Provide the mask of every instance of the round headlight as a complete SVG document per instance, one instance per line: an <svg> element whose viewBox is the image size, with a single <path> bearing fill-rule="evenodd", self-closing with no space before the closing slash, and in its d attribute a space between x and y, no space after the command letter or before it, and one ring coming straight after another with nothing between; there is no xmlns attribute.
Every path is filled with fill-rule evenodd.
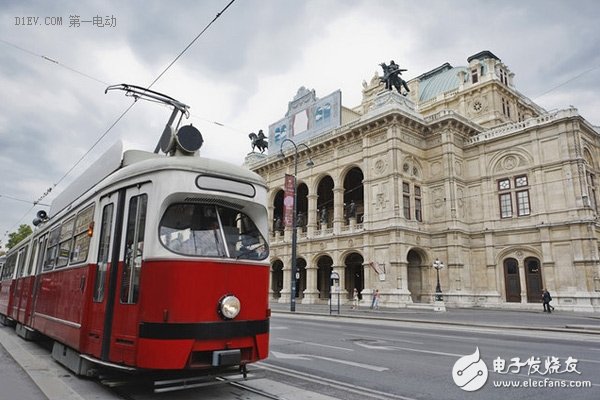
<svg viewBox="0 0 600 400"><path fill-rule="evenodd" d="M232 295L225 295L221 300L219 306L220 313L223 318L228 319L232 319L236 317L240 312L241 306L240 302L238 298Z"/></svg>

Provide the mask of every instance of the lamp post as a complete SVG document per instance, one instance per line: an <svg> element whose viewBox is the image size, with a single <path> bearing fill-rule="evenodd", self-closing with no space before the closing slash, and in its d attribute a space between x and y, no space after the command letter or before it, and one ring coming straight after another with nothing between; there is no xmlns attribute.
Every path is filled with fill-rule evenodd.
<svg viewBox="0 0 600 400"><path fill-rule="evenodd" d="M436 259L433 263L433 268L437 269L436 270L437 278L437 283L435 293L435 301L443 301L441 286L440 287L439 273L440 269L444 268L444 263L440 261L437 257Z"/></svg>
<svg viewBox="0 0 600 400"><path fill-rule="evenodd" d="M296 305L296 286L297 276L296 278L297 270L296 261L297 239L297 187L296 183L297 179L298 155L298 147L294 141L286 137L281 143L280 148L280 156L284 156L283 149L284 142L290 142L294 147L294 164L293 187L293 197L292 220L292 229L291 270L291 288L290 311L295 313ZM310 158L306 165L310 167L314 165L314 164ZM301 144L309 150L311 150L305 144Z"/></svg>

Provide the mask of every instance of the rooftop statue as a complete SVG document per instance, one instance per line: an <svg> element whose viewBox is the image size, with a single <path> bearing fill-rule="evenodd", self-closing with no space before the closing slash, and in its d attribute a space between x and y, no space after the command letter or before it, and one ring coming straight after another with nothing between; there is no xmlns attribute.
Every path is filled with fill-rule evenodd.
<svg viewBox="0 0 600 400"><path fill-rule="evenodd" d="M264 134L262 130L259 130L258 135L257 134L253 132L249 134L249 138L251 139L252 151L256 148L262 153L268 148L268 143Z"/></svg>
<svg viewBox="0 0 600 400"><path fill-rule="evenodd" d="M380 64L383 70L384 75L380 77L380 81L385 82L385 88L388 90L392 90L394 87L401 94L405 96L410 91L405 81L401 77L401 72L408 70L404 69L401 69L392 59L389 66L384 62ZM402 86L407 92L402 93Z"/></svg>

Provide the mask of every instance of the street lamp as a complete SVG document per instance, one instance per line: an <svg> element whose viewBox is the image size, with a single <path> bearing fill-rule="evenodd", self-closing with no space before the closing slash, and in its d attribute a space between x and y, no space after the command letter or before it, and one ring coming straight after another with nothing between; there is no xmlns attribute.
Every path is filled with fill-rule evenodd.
<svg viewBox="0 0 600 400"><path fill-rule="evenodd" d="M297 218L296 214L297 210L297 185L296 185L298 161L298 147L294 141L286 137L281 143L280 148L280 156L284 157L283 148L284 142L290 142L294 147L294 164L293 187L293 198L292 221L292 229L291 270L291 288L290 311L295 313L296 305L296 282L297 278L296 276L297 272L296 259L297 237ZM314 164L310 158L307 163L307 167L312 167ZM311 151L306 144L300 143L308 150Z"/></svg>
<svg viewBox="0 0 600 400"><path fill-rule="evenodd" d="M436 270L437 276L437 283L435 293L435 301L443 301L441 286L440 287L439 273L440 269L444 268L444 263L440 261L437 257L436 259L433 263L433 268L437 269Z"/></svg>

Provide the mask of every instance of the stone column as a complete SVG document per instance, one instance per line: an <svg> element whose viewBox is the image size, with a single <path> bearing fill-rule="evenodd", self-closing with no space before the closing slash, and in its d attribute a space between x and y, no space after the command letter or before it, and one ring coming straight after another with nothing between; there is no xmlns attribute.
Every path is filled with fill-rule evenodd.
<svg viewBox="0 0 600 400"><path fill-rule="evenodd" d="M526 272L524 264L524 260L520 257L518 259L519 277L521 289L521 303L526 305L527 301L527 296L526 275L525 277Z"/></svg>
<svg viewBox="0 0 600 400"><path fill-rule="evenodd" d="M303 293L304 293L304 297L302 300L302 304L314 304L318 302L319 296L319 291L317 287L317 276L318 270L316 265L306 265L306 288Z"/></svg>
<svg viewBox="0 0 600 400"><path fill-rule="evenodd" d="M343 187L338 187L333 189L334 195L334 205L333 226L333 230L334 234L340 234L344 221L344 211L343 194L344 190Z"/></svg>
<svg viewBox="0 0 600 400"><path fill-rule="evenodd" d="M408 263L404 261L400 262L390 262L390 272L395 271L396 279L396 288L394 291L397 296L397 307L404 307L408 304L412 304L412 299L410 291L408 289Z"/></svg>
<svg viewBox="0 0 600 400"><path fill-rule="evenodd" d="M315 194L310 194L307 196L308 200L308 207L307 214L308 212L307 225L307 235L309 238L314 237L314 233L317 227L317 200L318 196Z"/></svg>
<svg viewBox="0 0 600 400"><path fill-rule="evenodd" d="M282 289L280 293L281 295L278 301L280 303L290 303L291 295L291 259L288 255L282 258L283 265L283 285Z"/></svg>

